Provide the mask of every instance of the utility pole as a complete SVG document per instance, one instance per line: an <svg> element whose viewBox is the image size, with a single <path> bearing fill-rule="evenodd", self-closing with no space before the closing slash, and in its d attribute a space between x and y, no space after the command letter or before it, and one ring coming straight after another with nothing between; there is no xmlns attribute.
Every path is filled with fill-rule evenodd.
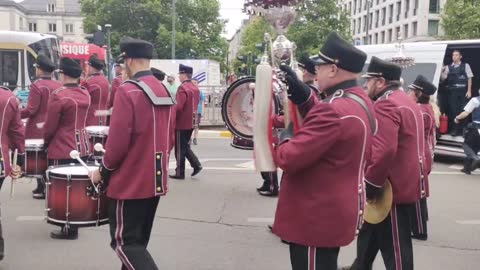
<svg viewBox="0 0 480 270"><path fill-rule="evenodd" d="M107 76L109 82L113 81L112 80L111 64L111 31L112 25L110 24L106 24L105 27L106 32L107 36Z"/></svg>
<svg viewBox="0 0 480 270"><path fill-rule="evenodd" d="M176 0L172 0L172 50L171 54L172 54L171 58L174 59L176 58L176 47L175 49L176 43Z"/></svg>

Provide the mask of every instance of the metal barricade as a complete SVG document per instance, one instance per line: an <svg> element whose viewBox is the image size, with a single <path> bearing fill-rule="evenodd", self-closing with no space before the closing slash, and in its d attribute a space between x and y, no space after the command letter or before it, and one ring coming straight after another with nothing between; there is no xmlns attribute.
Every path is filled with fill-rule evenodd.
<svg viewBox="0 0 480 270"><path fill-rule="evenodd" d="M224 126L224 122L222 118L221 111L221 104L223 96L228 86L200 86L200 91L202 91L205 97L201 123L200 124L201 127L214 126Z"/></svg>

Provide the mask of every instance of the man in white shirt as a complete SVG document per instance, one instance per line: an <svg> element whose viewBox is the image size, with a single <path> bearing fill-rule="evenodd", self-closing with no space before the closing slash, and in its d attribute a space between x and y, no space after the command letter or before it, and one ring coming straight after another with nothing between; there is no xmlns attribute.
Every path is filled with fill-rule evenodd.
<svg viewBox="0 0 480 270"><path fill-rule="evenodd" d="M472 113L472 122L467 125L464 136L464 144L463 146L466 157L464 161L464 168L461 170L466 174L470 174L480 163L480 159L477 154L480 149L480 135L479 131L480 125L480 97L474 97L469 101L465 107L463 112L456 116L454 120L456 124L462 122Z"/></svg>
<svg viewBox="0 0 480 270"><path fill-rule="evenodd" d="M446 98L443 110L446 112L449 122L449 130L452 135L459 136L462 132L464 126L462 123L458 124L453 123L455 116L462 112L462 109L465 105L467 100L471 98L472 94L472 79L474 76L469 64L462 62L462 53L458 50L454 50L452 57L453 63L442 68L441 80L447 82L447 89Z"/></svg>

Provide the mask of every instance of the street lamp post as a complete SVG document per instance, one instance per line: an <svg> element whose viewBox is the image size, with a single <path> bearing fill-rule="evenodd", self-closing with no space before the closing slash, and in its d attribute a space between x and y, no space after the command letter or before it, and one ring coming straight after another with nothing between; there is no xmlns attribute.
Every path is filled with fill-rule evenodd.
<svg viewBox="0 0 480 270"><path fill-rule="evenodd" d="M109 82L113 81L112 80L111 67L111 31L112 25L110 24L106 24L105 27L106 32L107 36L107 76Z"/></svg>
<svg viewBox="0 0 480 270"><path fill-rule="evenodd" d="M176 47L175 49L176 43L176 0L172 0L172 46L171 58L174 59L176 58Z"/></svg>

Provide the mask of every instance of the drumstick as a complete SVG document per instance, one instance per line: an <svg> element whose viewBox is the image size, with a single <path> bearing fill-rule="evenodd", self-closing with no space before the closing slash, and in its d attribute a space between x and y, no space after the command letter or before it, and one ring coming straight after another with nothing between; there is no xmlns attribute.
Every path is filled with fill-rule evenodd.
<svg viewBox="0 0 480 270"><path fill-rule="evenodd" d="M104 153L106 152L102 144L98 143L97 142L94 146L94 150L98 152L102 152Z"/></svg>
<svg viewBox="0 0 480 270"><path fill-rule="evenodd" d="M90 170L86 163L80 158L80 154L77 150L73 150L70 152L70 156L72 159L76 159L87 171L90 178ZM95 184L92 179L90 179L95 190L98 194L98 189L95 185Z"/></svg>
<svg viewBox="0 0 480 270"><path fill-rule="evenodd" d="M111 115L111 111L109 110L96 110L94 115L97 116L109 116Z"/></svg>
<svg viewBox="0 0 480 270"><path fill-rule="evenodd" d="M15 190L15 180L12 176L11 179L10 195L10 199L13 199ZM16 168L17 165L18 149L15 149L13 158L12 163L12 167Z"/></svg>
<svg viewBox="0 0 480 270"><path fill-rule="evenodd" d="M43 122L41 123L37 123L36 125L38 129L40 129L44 127L45 123Z"/></svg>

